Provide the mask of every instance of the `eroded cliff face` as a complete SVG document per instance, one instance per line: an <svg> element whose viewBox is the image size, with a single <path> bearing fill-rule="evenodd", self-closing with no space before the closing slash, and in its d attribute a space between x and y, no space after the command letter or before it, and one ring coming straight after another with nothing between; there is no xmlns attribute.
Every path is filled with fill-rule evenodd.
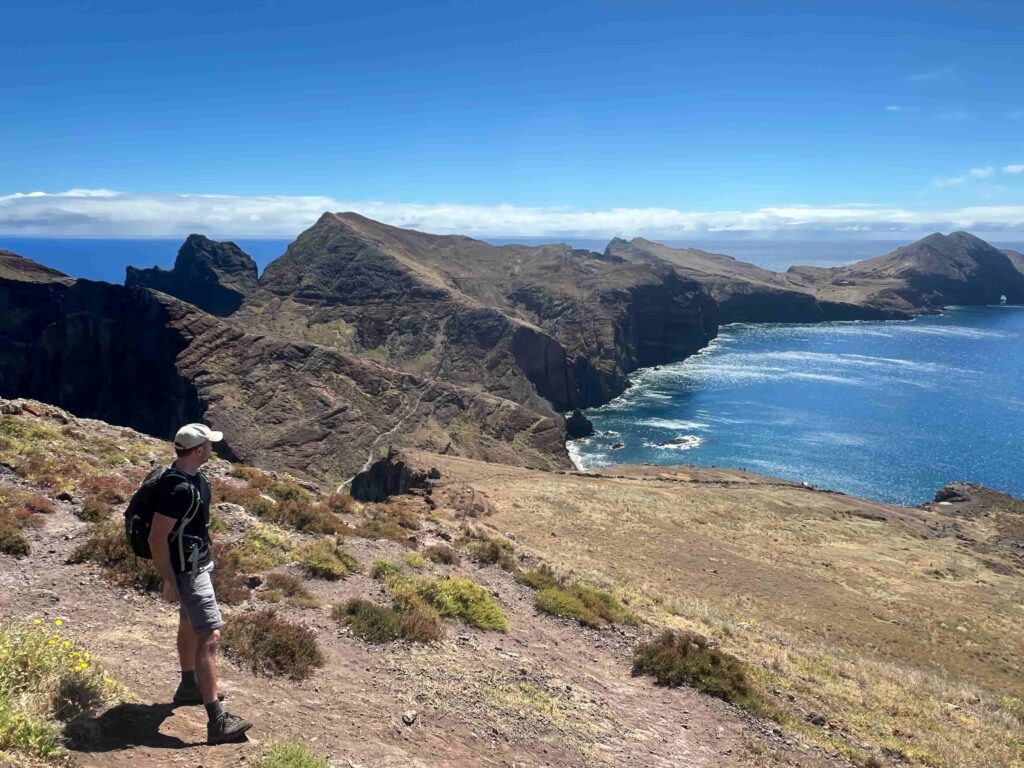
<svg viewBox="0 0 1024 768"><path fill-rule="evenodd" d="M0 356L0 391L6 396L24 396L44 400L79 414L133 427L164 438L172 436L181 424L199 420L206 411L193 382L177 368L177 357L188 345L187 339L175 328L163 302L147 291L89 281L41 283L0 278Z"/></svg>
<svg viewBox="0 0 1024 768"><path fill-rule="evenodd" d="M5 396L33 396L83 416L101 418L168 439L182 423L203 420L226 433L226 442L217 446L221 455L337 481L353 476L389 435L411 446L493 461L545 468L568 467L560 416L530 409L514 401L390 368L361 356L302 340L249 330L244 323L218 318L174 297L143 288L58 278L42 280L35 271L31 279L0 278L0 392Z"/></svg>
<svg viewBox="0 0 1024 768"><path fill-rule="evenodd" d="M390 227L353 214L327 214L299 237L282 258L269 265L260 283L275 298L242 310L264 319L285 302L298 314L304 313L312 326L345 327L345 348L424 375L469 385L542 411L552 408L561 411L600 404L625 390L628 373L650 361L679 360L704 346L717 330L715 305L699 287L672 274L566 246L496 246L466 237L433 235Z"/></svg>

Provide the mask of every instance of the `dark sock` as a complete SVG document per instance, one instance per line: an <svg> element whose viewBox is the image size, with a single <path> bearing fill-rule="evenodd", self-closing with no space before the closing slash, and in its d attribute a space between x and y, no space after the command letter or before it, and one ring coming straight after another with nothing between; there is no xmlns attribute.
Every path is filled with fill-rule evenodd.
<svg viewBox="0 0 1024 768"><path fill-rule="evenodd" d="M204 705L208 714L210 722L217 720L224 712L223 706L220 701L216 701Z"/></svg>
<svg viewBox="0 0 1024 768"><path fill-rule="evenodd" d="M181 682L183 686L192 687L198 686L194 670L187 670L189 671L181 670Z"/></svg>

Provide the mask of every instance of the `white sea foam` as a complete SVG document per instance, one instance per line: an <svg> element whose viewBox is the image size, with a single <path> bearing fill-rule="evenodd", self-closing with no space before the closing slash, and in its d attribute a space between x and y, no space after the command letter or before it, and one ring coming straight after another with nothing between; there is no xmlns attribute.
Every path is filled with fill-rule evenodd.
<svg viewBox="0 0 1024 768"><path fill-rule="evenodd" d="M639 424L663 429L679 431L692 430L703 430L709 428L709 424L697 421L664 419L660 418L652 418L638 422Z"/></svg>
<svg viewBox="0 0 1024 768"><path fill-rule="evenodd" d="M679 435L671 444L664 444L647 441L643 443L645 447L654 448L660 450L691 450L700 446L704 441L703 437L696 435Z"/></svg>
<svg viewBox="0 0 1024 768"><path fill-rule="evenodd" d="M576 469L582 471L588 468L586 465L590 463L591 454L587 454L586 459L581 449L584 447L581 440L571 440L566 442L566 447L571 461Z"/></svg>

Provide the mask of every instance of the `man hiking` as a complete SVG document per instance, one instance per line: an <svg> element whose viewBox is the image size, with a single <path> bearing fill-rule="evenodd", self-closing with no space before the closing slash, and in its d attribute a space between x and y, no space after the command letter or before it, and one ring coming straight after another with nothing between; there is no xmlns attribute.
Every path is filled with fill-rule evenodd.
<svg viewBox="0 0 1024 768"><path fill-rule="evenodd" d="M174 696L174 702L180 704L204 704L208 714L207 737L210 744L238 740L253 724L249 721L230 714L224 709L218 689L216 658L223 622L211 580L213 564L209 526L210 486L199 468L211 458L213 443L223 439L223 434L212 430L201 423L184 425L177 433L174 442L177 459L161 477L155 489L153 521L148 539L155 567L163 579L163 600L180 605L177 645L181 668L181 682Z"/></svg>

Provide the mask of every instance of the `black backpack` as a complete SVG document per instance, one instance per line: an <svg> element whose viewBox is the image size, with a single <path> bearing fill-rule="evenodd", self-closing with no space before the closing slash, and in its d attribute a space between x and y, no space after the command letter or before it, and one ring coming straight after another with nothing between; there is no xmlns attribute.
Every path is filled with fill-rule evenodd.
<svg viewBox="0 0 1024 768"><path fill-rule="evenodd" d="M168 471L184 475L181 471L173 467L158 467L151 471L133 495L124 511L124 520L126 537L130 547L136 556L146 559L152 559L152 554L148 539L150 534L156 503L156 490L160 481Z"/></svg>

